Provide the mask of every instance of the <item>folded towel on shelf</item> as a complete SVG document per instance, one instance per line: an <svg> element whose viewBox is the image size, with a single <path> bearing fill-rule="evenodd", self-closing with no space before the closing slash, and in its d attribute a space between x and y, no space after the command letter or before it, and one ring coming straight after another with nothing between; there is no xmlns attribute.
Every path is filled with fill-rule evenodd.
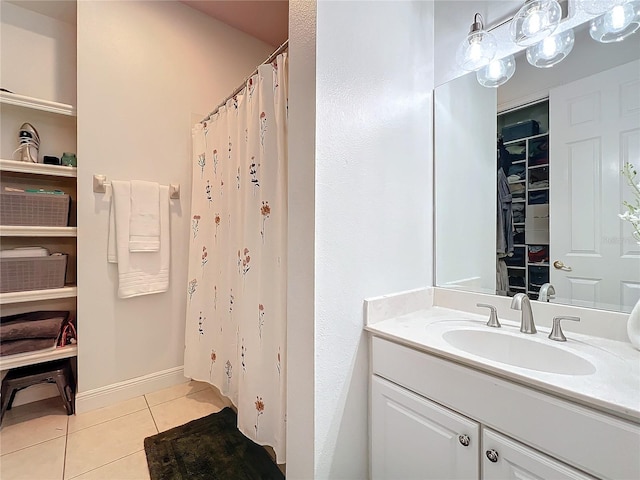
<svg viewBox="0 0 640 480"><path fill-rule="evenodd" d="M158 252L160 249L160 219L159 184L151 182L133 180L131 183L131 212L129 220L129 252Z"/></svg>
<svg viewBox="0 0 640 480"><path fill-rule="evenodd" d="M507 177L508 183L515 183L520 182L522 181L524 177L519 175L513 174L515 175L510 175Z"/></svg>
<svg viewBox="0 0 640 480"><path fill-rule="evenodd" d="M0 320L0 343L11 341L22 340L36 338L44 339L49 338L57 339L60 334L62 325L69 315L69 311L39 311L2 317Z"/></svg>
<svg viewBox="0 0 640 480"><path fill-rule="evenodd" d="M109 223L108 250L107 256L109 263L118 263L118 297L125 298L164 292L169 289L170 239L169 190L167 186L159 186L160 248L158 252L129 252L131 204L131 184L127 181L112 181L109 190L112 194Z"/></svg>
<svg viewBox="0 0 640 480"><path fill-rule="evenodd" d="M57 338L31 338L29 339L17 340L2 342L0 344L0 356L12 355L16 354L48 349L52 349L56 348Z"/></svg>
<svg viewBox="0 0 640 480"><path fill-rule="evenodd" d="M525 188L524 184L520 183L513 183L509 185L509 187L512 194L512 195L525 192Z"/></svg>
<svg viewBox="0 0 640 480"><path fill-rule="evenodd" d="M49 252L46 248L42 247L19 247L17 248L9 249L0 251L0 258L23 258L40 257L44 257L49 256Z"/></svg>

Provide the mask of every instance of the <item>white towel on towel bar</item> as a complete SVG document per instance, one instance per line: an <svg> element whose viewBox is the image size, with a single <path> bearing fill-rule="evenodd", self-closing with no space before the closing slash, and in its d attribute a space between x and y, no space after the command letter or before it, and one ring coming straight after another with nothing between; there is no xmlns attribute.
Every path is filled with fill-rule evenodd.
<svg viewBox="0 0 640 480"><path fill-rule="evenodd" d="M131 205L130 199L131 193L131 184L127 181L111 181L111 187L112 193L109 223L108 250L107 256L110 263L118 263L118 297L125 298L164 292L169 289L170 237L169 192L167 186L159 186L160 207L159 211L160 223L160 250L156 252L129 252L129 245Z"/></svg>
<svg viewBox="0 0 640 480"><path fill-rule="evenodd" d="M129 221L129 252L156 252L160 250L159 187L158 183L133 180L131 182L131 213Z"/></svg>

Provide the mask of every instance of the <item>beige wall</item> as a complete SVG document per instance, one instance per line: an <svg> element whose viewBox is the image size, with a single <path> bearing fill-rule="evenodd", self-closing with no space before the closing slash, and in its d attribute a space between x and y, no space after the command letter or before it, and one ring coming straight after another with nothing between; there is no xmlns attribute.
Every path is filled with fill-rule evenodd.
<svg viewBox="0 0 640 480"><path fill-rule="evenodd" d="M200 119L235 88L272 51L272 47L210 18L178 2L80 1L78 5L78 203L79 256L82 260L78 266L79 410L96 407L130 394L132 390L100 396L104 388L135 378L149 376L150 384L141 383L140 388L158 388L163 378L168 382L175 381L176 375L158 376L158 372L178 372L183 363L184 331L191 182L190 129L194 119ZM171 205L172 239L170 289L166 293L121 300L117 298L117 267L106 263L106 243L108 227L108 205L103 195L91 192L93 174L104 174L110 179L133 179L182 184L182 198Z"/></svg>
<svg viewBox="0 0 640 480"><path fill-rule="evenodd" d="M315 179L316 65L316 1L309 1L292 1L289 5L290 62L289 66L288 181L288 215L287 356L287 477L293 479L314 479L314 361L315 330L314 326L315 212Z"/></svg>

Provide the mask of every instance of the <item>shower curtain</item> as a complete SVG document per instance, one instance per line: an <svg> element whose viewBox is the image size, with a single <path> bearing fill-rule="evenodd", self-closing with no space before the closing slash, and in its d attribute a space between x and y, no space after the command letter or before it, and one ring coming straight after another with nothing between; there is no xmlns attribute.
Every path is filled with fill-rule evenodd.
<svg viewBox="0 0 640 480"><path fill-rule="evenodd" d="M279 463L285 463L286 381L286 295L287 171L287 53L278 56L273 63L260 66L257 73L249 79L240 94L228 100L210 120L193 128L193 173L189 262L184 370L187 377L213 384L232 400L238 411L238 426L244 435L259 444L273 446Z"/></svg>

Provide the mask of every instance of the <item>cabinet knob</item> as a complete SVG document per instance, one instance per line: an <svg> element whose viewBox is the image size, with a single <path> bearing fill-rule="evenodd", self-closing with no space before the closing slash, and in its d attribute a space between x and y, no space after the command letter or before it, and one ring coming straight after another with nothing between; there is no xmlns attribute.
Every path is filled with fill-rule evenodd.
<svg viewBox="0 0 640 480"><path fill-rule="evenodd" d="M461 444L466 447L467 446L470 444L470 439L468 435L464 434L463 435L459 435L458 439Z"/></svg>
<svg viewBox="0 0 640 480"><path fill-rule="evenodd" d="M486 455L489 460L494 463L498 461L498 452L493 449L486 451Z"/></svg>

